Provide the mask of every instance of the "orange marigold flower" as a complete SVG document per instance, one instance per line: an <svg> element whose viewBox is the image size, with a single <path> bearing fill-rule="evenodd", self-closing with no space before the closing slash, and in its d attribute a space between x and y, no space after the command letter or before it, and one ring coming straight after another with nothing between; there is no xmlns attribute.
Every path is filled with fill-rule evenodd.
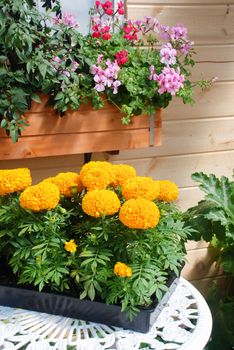
<svg viewBox="0 0 234 350"><path fill-rule="evenodd" d="M44 181L36 185L27 188L21 193L20 198L20 203L21 207L37 212L45 210L50 210L54 208L58 205L60 197L60 193L58 187L55 185L51 183Z"/></svg>
<svg viewBox="0 0 234 350"><path fill-rule="evenodd" d="M111 183L115 181L115 172L114 172L112 164L105 161L90 161L83 166L80 172L81 182L82 180L83 185L89 189L89 190L96 189L104 189ZM105 178L106 179L102 182L98 181L97 180L96 178L100 177L102 173ZM97 182L97 184L92 186L91 181ZM85 184L86 182L87 186Z"/></svg>
<svg viewBox="0 0 234 350"><path fill-rule="evenodd" d="M131 277L132 275L132 269L130 267L123 263L119 262L117 262L114 267L114 274L121 277Z"/></svg>
<svg viewBox="0 0 234 350"><path fill-rule="evenodd" d="M20 168L16 169L12 169L0 170L0 196L4 196L15 192L22 191L26 188L31 185L32 181L32 180L29 168Z"/></svg>
<svg viewBox="0 0 234 350"><path fill-rule="evenodd" d="M122 186L122 193L125 199L140 198L144 198L150 200L154 200L159 194L160 189L159 188L159 184L151 178L149 177L144 177L138 176L128 179Z"/></svg>
<svg viewBox="0 0 234 350"><path fill-rule="evenodd" d="M109 174L105 169L99 168L93 168L86 172L85 176L81 177L83 186L87 188L88 191L96 190L100 189L106 189L106 188L111 182L111 178Z"/></svg>
<svg viewBox="0 0 234 350"><path fill-rule="evenodd" d="M110 190L94 190L86 193L82 201L82 208L85 213L89 215L97 218L101 216L102 214L107 215L112 215L119 211L120 205L120 201L116 193Z"/></svg>
<svg viewBox="0 0 234 350"><path fill-rule="evenodd" d="M77 246L75 242L74 243L74 239L69 240L71 241L65 242L64 247L64 248L67 252L74 253L77 251Z"/></svg>
<svg viewBox="0 0 234 350"><path fill-rule="evenodd" d="M158 197L157 195L157 199L164 201L169 202L173 201L177 199L179 194L178 186L173 182L169 180L161 180L157 181L154 182L157 182L159 185L160 191Z"/></svg>
<svg viewBox="0 0 234 350"><path fill-rule="evenodd" d="M131 199L126 201L121 208L119 214L119 220L126 226L132 229L146 229L155 227L158 223L160 218L160 213L157 205L153 202L144 198L139 198L135 199Z"/></svg>
<svg viewBox="0 0 234 350"><path fill-rule="evenodd" d="M66 197L71 197L72 195L72 188L76 189L78 193L82 192L83 188L83 185L81 181L80 177L77 173L71 172L63 172L65 173L60 173L55 176L44 180L50 182L54 184L59 188L60 194L64 195Z"/></svg>
<svg viewBox="0 0 234 350"><path fill-rule="evenodd" d="M116 179L111 183L115 186L120 186L127 180L131 178L136 177L136 172L135 168L129 165L125 164L116 164L118 165L113 165L113 171L114 169Z"/></svg>

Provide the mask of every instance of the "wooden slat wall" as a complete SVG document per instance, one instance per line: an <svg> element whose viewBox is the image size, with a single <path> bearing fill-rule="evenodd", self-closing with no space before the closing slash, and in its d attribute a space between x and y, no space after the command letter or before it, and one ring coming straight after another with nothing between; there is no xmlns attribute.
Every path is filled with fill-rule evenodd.
<svg viewBox="0 0 234 350"><path fill-rule="evenodd" d="M192 107L185 105L177 98L164 112L163 121L163 143L162 147L127 151L121 151L119 155L110 155L102 153L94 153L94 159L107 159L115 163L128 163L136 166L139 174L151 176L158 179L169 178L180 185L180 198L178 203L183 210L195 204L204 196L190 177L193 172L198 171L220 175L231 176L234 165L234 0L194 0L190 2L186 0L166 0L162 1L150 0L127 0L129 18L142 18L146 15L157 16L161 24L173 25L177 23L184 23L189 29L191 40L195 41L196 57L197 64L193 71L193 80L198 80L202 73L205 78L209 79L216 75L220 80L209 90L202 92L196 89L195 94L196 105ZM203 242L189 242L187 246L188 254L188 262L183 272L184 276L191 281L205 293L215 275L219 281L223 281L222 271L218 268L214 262L216 251ZM45 177L53 175L60 171L79 171L84 158L80 155L63 157L53 157L37 159L12 161L0 161L0 168L11 168L19 166L27 166L31 168L36 182Z"/></svg>
<svg viewBox="0 0 234 350"><path fill-rule="evenodd" d="M184 106L180 101L176 101L165 111L163 128L164 132L164 139L162 147L153 154L153 150L149 150L148 155L141 153L139 157L144 157L144 162L147 162L147 155L152 157L144 173L153 173L160 178L169 174L178 184L181 188L180 202L183 209L193 205L202 198L202 194L190 178L190 174L196 171L203 171L220 175L231 176L234 166L234 87L234 1L216 0L174 0L159 1L153 0L128 0L128 16L135 19L144 15L157 16L160 23L170 25L183 22L189 29L191 40L195 40L196 58L197 64L193 70L192 79L197 82L203 76L208 79L216 76L220 78L213 88L205 92L196 91L196 107ZM212 279L217 276L219 282L226 282L222 275L222 271L214 261L217 252L203 242L196 244L194 242L187 245L188 255L188 261L183 271L183 275L190 280L205 294L210 287ZM129 153L123 156L129 157Z"/></svg>

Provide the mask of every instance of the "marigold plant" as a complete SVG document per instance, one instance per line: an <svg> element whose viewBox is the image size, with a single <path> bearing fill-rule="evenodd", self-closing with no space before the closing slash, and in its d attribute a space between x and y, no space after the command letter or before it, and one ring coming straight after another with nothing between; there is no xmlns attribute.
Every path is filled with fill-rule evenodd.
<svg viewBox="0 0 234 350"><path fill-rule="evenodd" d="M168 181L156 181L150 178L137 176L136 171L133 167L124 164L116 165L106 162L97 161L84 164L79 175L71 172L58 174L31 187L30 171L21 169L0 171L1 182L0 183L0 258L12 271L10 278L18 283L33 286L41 291L45 289L53 291L70 293L82 299L87 298L94 300L97 296L109 304L122 304L122 310L127 312L128 317L133 318L141 306L150 305L156 296L159 300L165 291L169 276L173 273L178 275L185 258L184 243L190 233L190 228L184 224L182 214L171 201L177 197L178 189L174 183ZM98 185L105 189L93 189ZM104 175L102 179L97 174ZM118 57L123 60L125 56Z"/></svg>

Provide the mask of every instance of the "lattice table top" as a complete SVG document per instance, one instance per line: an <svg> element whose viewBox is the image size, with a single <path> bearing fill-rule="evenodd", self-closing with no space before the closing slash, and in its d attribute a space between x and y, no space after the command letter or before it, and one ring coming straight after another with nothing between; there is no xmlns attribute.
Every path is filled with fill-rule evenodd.
<svg viewBox="0 0 234 350"><path fill-rule="evenodd" d="M169 300L165 306L163 300L158 307L163 309L149 333L144 334L99 324L36 312L0 306L0 350L24 350L71 350L75 349L80 350L136 350L140 349L155 350L202 350L205 346L210 336L212 325L212 320L210 311L205 301L198 291L188 282L181 277L179 283L175 291L171 295Z"/></svg>

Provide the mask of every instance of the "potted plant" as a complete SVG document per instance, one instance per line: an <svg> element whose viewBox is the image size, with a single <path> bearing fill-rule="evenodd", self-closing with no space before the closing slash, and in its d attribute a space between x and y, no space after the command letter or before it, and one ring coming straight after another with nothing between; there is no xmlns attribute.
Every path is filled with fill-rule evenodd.
<svg viewBox="0 0 234 350"><path fill-rule="evenodd" d="M203 239L218 249L218 253L216 259L223 269L229 278L226 288L220 288L214 283L209 301L213 316L214 324L210 343L206 346L208 350L222 349L223 350L233 348L234 344L233 329L234 324L233 319L234 304L233 291L234 261L234 182L223 176L219 179L213 174L207 175L201 172L192 174L193 179L200 184L200 189L205 192L205 196L204 200L200 201L197 206L190 208L185 214L186 223L194 229L191 236L192 239L197 240Z"/></svg>
<svg viewBox="0 0 234 350"><path fill-rule="evenodd" d="M21 307L104 323L147 332L155 316L155 307L157 303L179 273L185 259L184 243L190 233L190 228L184 224L181 213L172 202L178 197L178 187L171 181L156 181L151 178L137 176L134 168L127 165L113 165L107 162L98 162L85 163L79 174L68 172L44 180L38 184L31 186L31 178L29 169L0 170L0 177L0 241L0 304L17 307Z"/></svg>
<svg viewBox="0 0 234 350"><path fill-rule="evenodd" d="M42 14L38 10L34 2L30 0L0 0L0 46L1 50L0 63L0 125L1 159L8 159L110 150L143 147L160 144L161 116L161 109L167 107L174 95L183 99L184 103L192 103L192 84L189 79L190 69L194 64L192 42L189 41L186 28L181 24L170 27L158 23L158 19L146 17L142 20L133 21L124 19L124 6L121 0L114 11L111 1L96 1L94 9L90 12L90 34L82 35L73 16L67 13L62 14L59 1L42 1L48 11ZM13 145L5 133L4 128L14 142L18 141L17 145Z"/></svg>

